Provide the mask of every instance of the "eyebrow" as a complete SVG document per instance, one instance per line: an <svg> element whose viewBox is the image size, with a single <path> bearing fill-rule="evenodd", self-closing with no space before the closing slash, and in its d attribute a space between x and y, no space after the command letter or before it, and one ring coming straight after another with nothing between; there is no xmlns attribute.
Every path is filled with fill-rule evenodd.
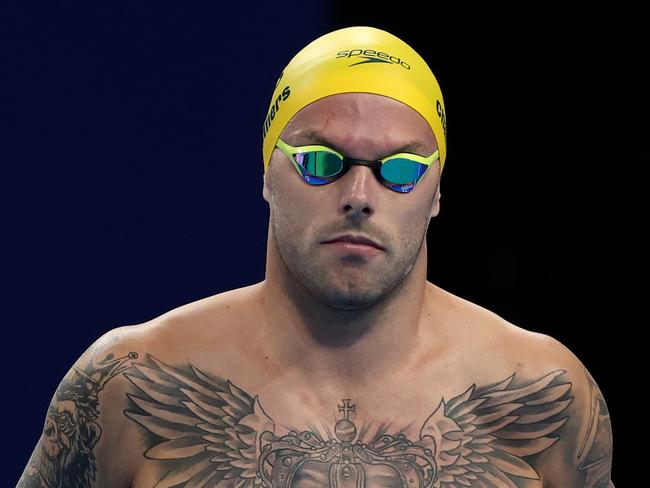
<svg viewBox="0 0 650 488"><path fill-rule="evenodd" d="M323 145L333 149L343 154L345 152L338 146L330 141L315 130L311 129L306 129L294 133L294 137L306 140L311 144ZM424 150L426 147L422 141L417 140L413 140L390 152L387 156L404 152L416 154L417 150Z"/></svg>

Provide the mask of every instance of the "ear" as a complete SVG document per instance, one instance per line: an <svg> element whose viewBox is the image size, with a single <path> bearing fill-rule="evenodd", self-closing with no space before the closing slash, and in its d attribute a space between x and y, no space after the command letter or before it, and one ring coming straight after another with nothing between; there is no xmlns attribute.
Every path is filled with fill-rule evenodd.
<svg viewBox="0 0 650 488"><path fill-rule="evenodd" d="M267 184L267 172L265 171L263 175L263 196L264 200L268 203L270 203L270 191Z"/></svg>
<svg viewBox="0 0 650 488"><path fill-rule="evenodd" d="M438 215L440 208L440 200L441 196L440 185L440 181L439 181L436 189L434 197L432 202L431 209L430 218L436 217Z"/></svg>
<svg viewBox="0 0 650 488"><path fill-rule="evenodd" d="M266 170L262 176L262 198L268 202L269 200L269 190L267 186L266 185Z"/></svg>

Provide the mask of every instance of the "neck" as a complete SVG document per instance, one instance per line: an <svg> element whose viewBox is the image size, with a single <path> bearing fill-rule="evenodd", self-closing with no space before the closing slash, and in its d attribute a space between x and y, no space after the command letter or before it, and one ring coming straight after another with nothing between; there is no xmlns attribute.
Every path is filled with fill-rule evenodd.
<svg viewBox="0 0 650 488"><path fill-rule="evenodd" d="M342 310L333 308L317 300L303 289L287 268L269 237L267 252L266 277L260 288L264 337L269 352L291 365L292 369L310 380L328 381L365 382L369 374L378 379L395 373L398 367L402 367L424 347L424 325L427 314L431 315L435 287L426 281L427 257L426 240L412 269L402 282L383 300L371 308L360 310Z"/></svg>

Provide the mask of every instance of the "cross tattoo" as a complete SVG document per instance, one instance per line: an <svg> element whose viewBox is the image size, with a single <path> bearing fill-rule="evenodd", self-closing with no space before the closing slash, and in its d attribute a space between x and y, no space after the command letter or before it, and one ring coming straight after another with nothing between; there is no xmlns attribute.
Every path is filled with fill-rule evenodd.
<svg viewBox="0 0 650 488"><path fill-rule="evenodd" d="M345 420L349 420L349 413L351 412L355 412L356 410L356 404L349 405L351 404L349 403L351 399L342 399L342 405L338 405L338 410L339 412L343 412Z"/></svg>

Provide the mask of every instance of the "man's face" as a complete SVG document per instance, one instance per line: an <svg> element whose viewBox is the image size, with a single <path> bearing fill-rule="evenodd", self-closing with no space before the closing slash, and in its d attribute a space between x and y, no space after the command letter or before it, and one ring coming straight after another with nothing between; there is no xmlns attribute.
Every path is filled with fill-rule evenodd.
<svg viewBox="0 0 650 488"><path fill-rule="evenodd" d="M430 218L438 214L440 163L436 161L411 193L401 194L384 187L369 167L355 165L343 176L334 182L320 186L311 186L304 182L288 158L276 147L265 174L263 195L270 207L270 221L274 244L280 257L299 286L317 300L336 309L355 310L369 308L386 298L408 275L423 247ZM348 93L326 97L305 107L294 116L280 136L283 141L294 146L317 144L328 146L351 158L377 160L398 152L410 152L427 157L438 148L432 131L422 116L401 102L379 95L363 93ZM342 246L322 243L343 234L362 235L379 244L384 249L369 253L362 253L346 249ZM419 144L404 151L397 151L404 146L414 142Z"/></svg>

